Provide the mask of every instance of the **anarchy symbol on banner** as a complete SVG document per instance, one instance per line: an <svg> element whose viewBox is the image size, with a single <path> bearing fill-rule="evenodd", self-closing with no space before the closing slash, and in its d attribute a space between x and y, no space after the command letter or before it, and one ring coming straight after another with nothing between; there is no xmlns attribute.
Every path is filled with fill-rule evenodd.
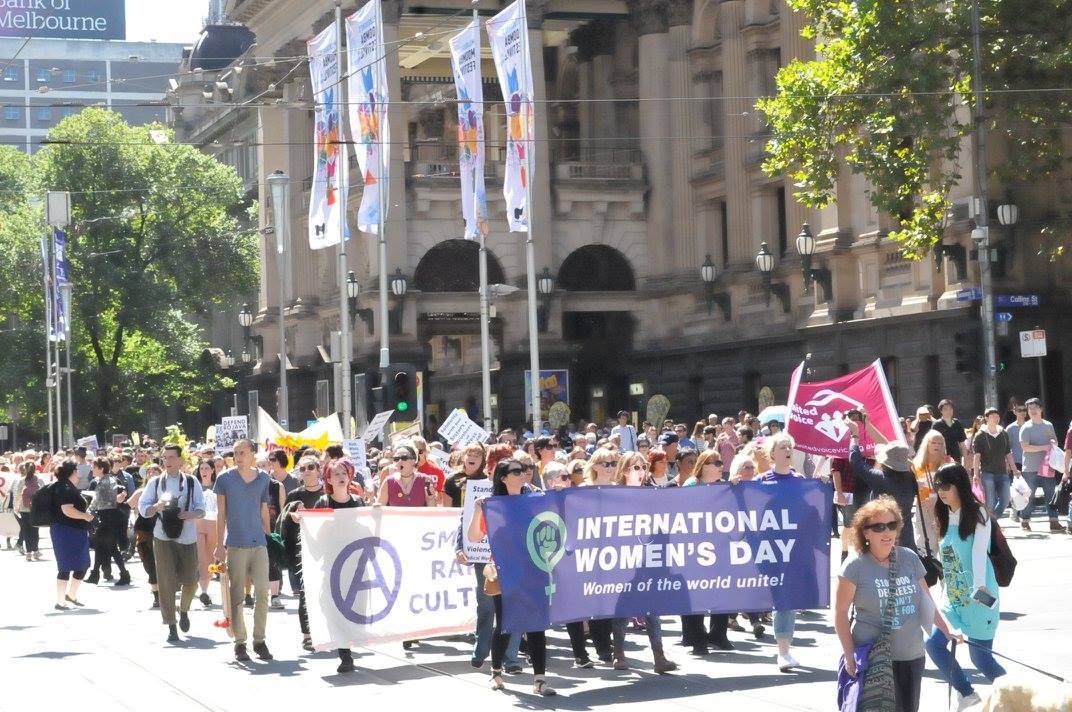
<svg viewBox="0 0 1072 712"><path fill-rule="evenodd" d="M379 537L368 537L351 543L341 550L332 566L330 574L330 584L332 599L340 613L349 620L359 625L369 625L385 618L396 603L402 580L402 569L400 558L392 545ZM383 606L374 608L371 593L378 590L384 599ZM393 579L389 580L380 564L389 561L393 567ZM349 565L356 555L356 565L351 569ZM364 596L360 596L363 591L370 591ZM348 575L343 577L344 568Z"/></svg>

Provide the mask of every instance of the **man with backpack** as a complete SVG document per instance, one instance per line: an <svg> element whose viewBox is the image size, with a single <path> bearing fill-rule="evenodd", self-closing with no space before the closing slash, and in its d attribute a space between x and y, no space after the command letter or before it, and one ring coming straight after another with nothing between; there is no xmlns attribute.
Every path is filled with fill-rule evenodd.
<svg viewBox="0 0 1072 712"><path fill-rule="evenodd" d="M169 629L167 642L178 642L179 636L176 627L175 596L181 590L178 619L178 627L185 634L190 628L188 612L197 590L198 581L197 534L195 520L205 516L205 505L202 487L195 477L182 472L182 448L177 445L164 445L163 462L165 473L147 484L138 504L139 513L146 518L156 517L153 533L153 546L162 619Z"/></svg>

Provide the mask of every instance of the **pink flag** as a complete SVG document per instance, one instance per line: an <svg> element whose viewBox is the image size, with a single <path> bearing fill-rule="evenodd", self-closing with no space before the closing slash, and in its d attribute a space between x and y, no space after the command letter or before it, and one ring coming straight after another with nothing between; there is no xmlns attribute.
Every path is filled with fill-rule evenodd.
<svg viewBox="0 0 1072 712"><path fill-rule="evenodd" d="M865 368L832 380L817 382L801 382L803 362L794 370L791 379L788 402L789 410L788 434L793 437L798 450L816 455L832 457L847 457L849 450L849 429L845 422L846 411L864 408L871 423L891 442L897 441L906 444L897 413L881 363L877 360ZM875 445L861 424L861 446L864 456L874 456Z"/></svg>

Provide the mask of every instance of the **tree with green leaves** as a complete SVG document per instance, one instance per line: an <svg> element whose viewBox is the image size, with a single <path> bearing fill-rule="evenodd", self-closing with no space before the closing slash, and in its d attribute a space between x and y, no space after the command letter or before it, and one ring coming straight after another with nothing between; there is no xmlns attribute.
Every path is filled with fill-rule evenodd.
<svg viewBox="0 0 1072 712"><path fill-rule="evenodd" d="M838 172L844 167L867 178L871 203L900 222L890 236L899 241L906 256L919 258L942 239L943 219L950 208L949 192L972 168L962 152L965 137L972 131L972 0L787 0L788 5L808 18L804 36L816 40L816 59L795 59L778 72L776 96L758 102L772 130L764 170L772 175L787 175L796 183L796 197L807 206L821 208L834 200ZM1053 179L1063 167L1065 152L1062 138L1072 114L1067 86L1072 70L1068 39L1072 34L1072 4L1066 0L980 0L986 123L1007 157L996 174L1006 185L1031 184Z"/></svg>
<svg viewBox="0 0 1072 712"><path fill-rule="evenodd" d="M234 170L191 146L154 140L149 131L168 133L161 125L129 126L118 113L91 107L64 120L49 132L48 141L32 159L37 191L71 191L72 215L67 251L73 283L73 364L82 426L102 435L107 431L145 428L147 414L153 405L193 410L207 403L218 389L234 386L200 358L206 344L194 318L232 300L235 294L251 292L257 285L257 235L241 227L252 208L244 198L241 182ZM25 316L42 333L43 297L38 302ZM40 265L23 274L40 275Z"/></svg>

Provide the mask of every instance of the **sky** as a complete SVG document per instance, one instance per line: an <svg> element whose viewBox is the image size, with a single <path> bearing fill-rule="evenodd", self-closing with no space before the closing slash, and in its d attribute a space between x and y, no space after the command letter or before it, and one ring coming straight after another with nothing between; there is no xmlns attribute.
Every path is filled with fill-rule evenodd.
<svg viewBox="0 0 1072 712"><path fill-rule="evenodd" d="M127 41L148 41L154 39L159 42L173 42L193 44L202 27L203 18L207 14L208 0L126 0L127 30Z"/></svg>

